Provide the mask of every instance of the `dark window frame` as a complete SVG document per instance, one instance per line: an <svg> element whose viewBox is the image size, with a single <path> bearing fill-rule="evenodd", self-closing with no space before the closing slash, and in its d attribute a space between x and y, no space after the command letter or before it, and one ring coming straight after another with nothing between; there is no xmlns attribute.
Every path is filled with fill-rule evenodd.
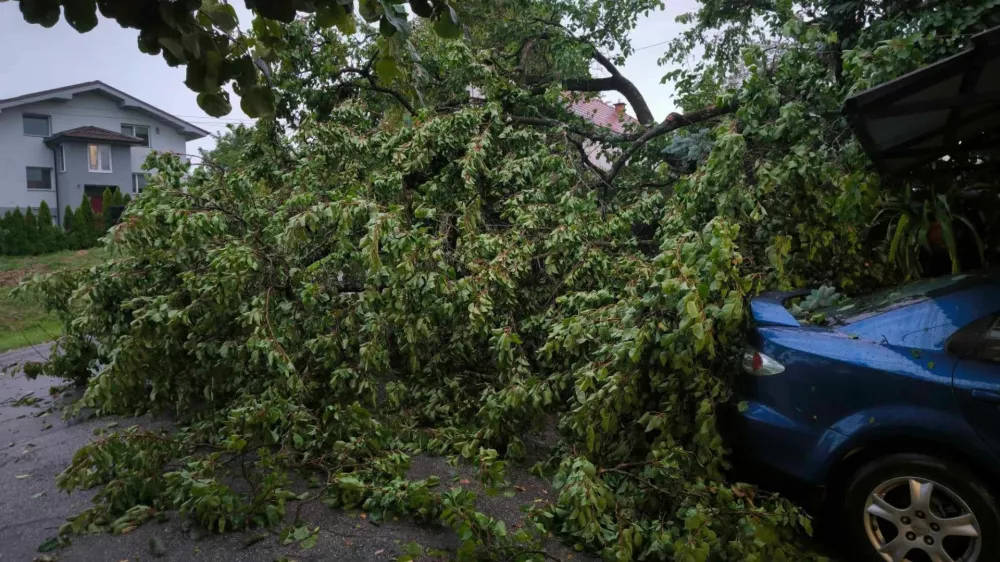
<svg viewBox="0 0 1000 562"><path fill-rule="evenodd" d="M132 194L141 194L143 190L148 183L149 179L148 174L144 173L132 173ZM138 180L141 176L144 180L143 184L140 188Z"/></svg>
<svg viewBox="0 0 1000 562"><path fill-rule="evenodd" d="M51 116L46 114L24 113L22 115L22 132L24 136L40 137L44 138L50 136L52 128L51 120ZM25 132L25 121L28 119L44 119L47 125L46 128L46 132L44 135L40 134Z"/></svg>
<svg viewBox="0 0 1000 562"><path fill-rule="evenodd" d="M48 167L30 166L26 166L26 173L27 189L31 191L53 191L54 187L54 183L52 179L52 173L53 169ZM48 173L44 176L48 179L43 183L47 183L48 187L44 188L32 187L32 181L28 175L31 170L42 170Z"/></svg>
<svg viewBox="0 0 1000 562"><path fill-rule="evenodd" d="M151 147L151 141L152 127L148 125L140 125L128 123L121 123L121 133L138 138L144 138L135 134L137 128L142 128L146 130L146 134L145 138L146 142L144 145L137 145L135 146ZM125 129L131 129L130 133L125 133Z"/></svg>

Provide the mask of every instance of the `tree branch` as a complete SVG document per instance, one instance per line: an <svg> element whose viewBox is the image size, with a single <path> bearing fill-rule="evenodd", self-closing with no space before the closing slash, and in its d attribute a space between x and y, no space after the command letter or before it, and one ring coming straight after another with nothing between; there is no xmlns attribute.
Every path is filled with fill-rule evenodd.
<svg viewBox="0 0 1000 562"><path fill-rule="evenodd" d="M592 50L591 57L612 75L608 78L576 79L563 80L563 87L568 90L593 92L613 90L619 92L628 100L636 114L638 121L645 126L654 123L654 118L644 97L636 86L620 72L616 66L588 39L575 36L569 29L560 23L539 18L530 18L535 21L561 30L567 38L589 45ZM522 58L521 67L525 67L525 62Z"/></svg>
<svg viewBox="0 0 1000 562"><path fill-rule="evenodd" d="M543 117L534 117L511 115L509 117L512 121L528 125L542 127L552 127L561 128L580 136L590 140L608 143L616 143L629 142L638 138L643 133L641 132L624 135L603 132L603 129L597 127L591 126L590 127Z"/></svg>
<svg viewBox="0 0 1000 562"><path fill-rule="evenodd" d="M621 73L614 64L595 47L592 55L594 59L610 73L615 84L614 89L621 93L628 100L636 114L637 118L641 124L648 125L654 122L653 116L643 96L636 86Z"/></svg>
<svg viewBox="0 0 1000 562"><path fill-rule="evenodd" d="M369 75L369 84L354 84L358 87L365 89L390 95L396 99L410 114L416 116L417 112L414 108L405 98L402 94L395 90L376 85L374 79Z"/></svg>
<svg viewBox="0 0 1000 562"><path fill-rule="evenodd" d="M617 80L612 77L605 77L601 78L590 78L564 79L562 82L563 89L572 91L593 92L598 92L612 90L617 90Z"/></svg>
<svg viewBox="0 0 1000 562"><path fill-rule="evenodd" d="M600 177L603 182L607 183L607 173L590 159L590 155L587 152L583 141L574 138L568 134L566 136L567 141L574 145L578 151L584 164L590 168Z"/></svg>
<svg viewBox="0 0 1000 562"><path fill-rule="evenodd" d="M735 111L736 105L728 106L709 106L684 115L672 113L661 123L645 132L628 147L620 158L616 160L607 176L607 183L612 182L631 157L648 142L653 139L683 127L717 117Z"/></svg>

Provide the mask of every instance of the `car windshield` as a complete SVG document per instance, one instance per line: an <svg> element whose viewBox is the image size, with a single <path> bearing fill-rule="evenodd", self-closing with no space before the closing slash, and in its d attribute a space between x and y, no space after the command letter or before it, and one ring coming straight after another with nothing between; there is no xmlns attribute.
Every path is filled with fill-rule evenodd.
<svg viewBox="0 0 1000 562"><path fill-rule="evenodd" d="M942 295L958 290L982 284L984 280L983 276L971 275L952 275L949 276L923 280L854 297L845 299L833 305L817 309L815 312L822 314L828 324L850 324L883 312Z"/></svg>

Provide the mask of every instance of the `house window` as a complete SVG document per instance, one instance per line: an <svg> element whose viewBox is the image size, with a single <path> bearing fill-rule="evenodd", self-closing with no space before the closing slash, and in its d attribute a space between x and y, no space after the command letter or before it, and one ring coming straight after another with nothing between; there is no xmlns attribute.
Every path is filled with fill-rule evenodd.
<svg viewBox="0 0 1000 562"><path fill-rule="evenodd" d="M23 114L23 134L29 136L36 136L47 137L50 133L50 117L46 115Z"/></svg>
<svg viewBox="0 0 1000 562"><path fill-rule="evenodd" d="M148 183L148 179L145 173L133 173L133 193L140 194Z"/></svg>
<svg viewBox="0 0 1000 562"><path fill-rule="evenodd" d="M52 190L51 168L33 167L26 167L27 187L30 190Z"/></svg>
<svg viewBox="0 0 1000 562"><path fill-rule="evenodd" d="M57 153L58 168L60 173L66 172L66 160L65 145L60 144Z"/></svg>
<svg viewBox="0 0 1000 562"><path fill-rule="evenodd" d="M109 145L104 145L90 144L88 147L88 168L90 172L105 173L112 173L112 164L111 149Z"/></svg>
<svg viewBox="0 0 1000 562"><path fill-rule="evenodd" d="M150 132L148 126L125 124L121 124L121 131L122 134L139 138L146 142L143 146L150 147Z"/></svg>

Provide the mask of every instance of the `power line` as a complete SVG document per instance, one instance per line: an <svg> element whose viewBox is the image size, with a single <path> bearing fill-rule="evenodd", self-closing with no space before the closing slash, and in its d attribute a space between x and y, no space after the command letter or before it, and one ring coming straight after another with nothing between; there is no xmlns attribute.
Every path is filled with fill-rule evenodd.
<svg viewBox="0 0 1000 562"><path fill-rule="evenodd" d="M634 51L639 51L666 44L671 42L673 40L667 40L648 45L634 49Z"/></svg>

